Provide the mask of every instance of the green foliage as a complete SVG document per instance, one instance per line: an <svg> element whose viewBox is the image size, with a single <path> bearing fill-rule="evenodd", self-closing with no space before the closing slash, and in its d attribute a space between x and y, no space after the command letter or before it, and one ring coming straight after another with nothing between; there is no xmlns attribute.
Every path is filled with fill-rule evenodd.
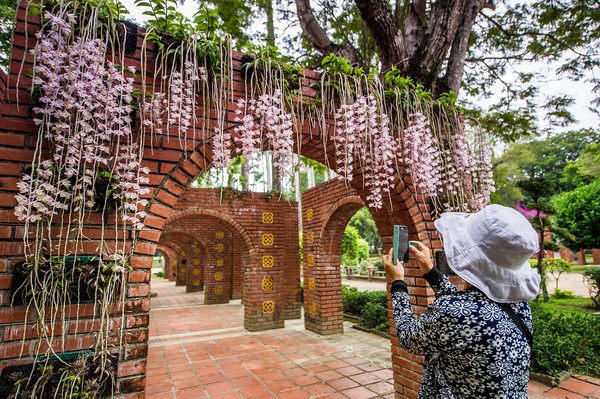
<svg viewBox="0 0 600 399"><path fill-rule="evenodd" d="M387 305L383 306L381 304L372 302L367 302L364 307L361 315L362 319L360 324L367 328L385 332L389 332L389 321Z"/></svg>
<svg viewBox="0 0 600 399"><path fill-rule="evenodd" d="M556 252L560 250L560 245L555 242L551 241L547 241L545 242L544 243L544 249L550 251Z"/></svg>
<svg viewBox="0 0 600 399"><path fill-rule="evenodd" d="M558 291L558 287L559 279L562 274L566 272L570 272L573 266L571 262L565 260L560 258L544 258L543 261L543 270L550 272L554 278L556 283L555 288L555 292Z"/></svg>
<svg viewBox="0 0 600 399"><path fill-rule="evenodd" d="M589 146L600 141L600 131L593 129L582 129L575 131L569 131L540 140L531 140L527 142L511 144L501 156L494 160L494 178L496 185L496 191L492 196L493 202L513 206L524 197L523 191L517 187L517 181L537 180L543 185L550 184L555 186L556 192L570 191L576 187L576 168L575 164L584 153L593 153L594 147L588 149ZM548 192L546 196L552 193Z"/></svg>
<svg viewBox="0 0 600 399"><path fill-rule="evenodd" d="M268 82L273 78L279 80L288 90L294 93L300 88L300 80L304 75L304 69L300 66L291 64L292 60L288 57L283 56L277 47L270 45L263 46L249 43L244 46L242 51L252 55L252 60L242 64L242 69L248 77L251 74L258 75L258 79L266 80Z"/></svg>
<svg viewBox="0 0 600 399"><path fill-rule="evenodd" d="M533 318L534 336L531 365L534 371L556 376L564 369L573 373L596 376L600 376L600 335L596 333L600 330L600 318L587 313L564 310L550 303L531 302Z"/></svg>
<svg viewBox="0 0 600 399"><path fill-rule="evenodd" d="M373 264L373 266L377 268L378 271L384 271L384 268L383 263L381 259L377 259Z"/></svg>
<svg viewBox="0 0 600 399"><path fill-rule="evenodd" d="M563 290L556 288L553 294L552 295L553 298L558 299L570 299L575 298L574 292L569 290Z"/></svg>
<svg viewBox="0 0 600 399"><path fill-rule="evenodd" d="M15 12L18 2L18 0L1 0L0 3L0 67L6 68L9 62L12 31Z"/></svg>
<svg viewBox="0 0 600 399"><path fill-rule="evenodd" d="M216 69L220 66L220 61L222 49L220 45L220 40L216 37L223 32L219 29L221 25L217 12L203 4L193 16L191 20L177 10L177 0L135 0L135 5L143 10L142 14L151 17L146 24L152 28L148 36L158 47L159 51L164 52L171 56L176 56L190 49L186 48L188 42L193 42L196 47L195 52L197 59L206 65Z"/></svg>
<svg viewBox="0 0 600 399"><path fill-rule="evenodd" d="M554 198L553 202L555 209L553 220L556 225L570 232L573 237L570 237L561 235L561 242L570 249L575 250L600 247L600 179L598 179L590 184L562 194Z"/></svg>
<svg viewBox="0 0 600 399"><path fill-rule="evenodd" d="M389 331L387 301L387 291L359 291L354 287L343 286L342 290L343 312L352 315L357 316L362 318L361 325L368 328L376 329L380 331Z"/></svg>
<svg viewBox="0 0 600 399"><path fill-rule="evenodd" d="M358 242L360 238L359 234L357 229L353 227L348 225L346 226L342 240L342 245L341 252L342 256L350 259L354 259L358 258L359 248Z"/></svg>
<svg viewBox="0 0 600 399"><path fill-rule="evenodd" d="M160 278L164 278L165 275L163 271L159 271L153 274L155 275L155 276Z"/></svg>
<svg viewBox="0 0 600 399"><path fill-rule="evenodd" d="M333 53L331 53L324 57L322 61L321 66L325 72L332 74L330 75L340 74L357 77L361 77L364 76L364 70L361 68L355 68L351 66L347 59L340 57Z"/></svg>
<svg viewBox="0 0 600 399"><path fill-rule="evenodd" d="M588 288L589 293L592 300L597 308L600 308L600 268L590 268L584 272L584 281Z"/></svg>
<svg viewBox="0 0 600 399"><path fill-rule="evenodd" d="M357 251L357 257L360 259L365 260L369 258L369 245L367 241L362 238L359 238L357 245L358 246Z"/></svg>
<svg viewBox="0 0 600 399"><path fill-rule="evenodd" d="M573 264L566 260L559 258L545 258L543 262L544 264L544 269L551 272L569 272L572 270Z"/></svg>
<svg viewBox="0 0 600 399"><path fill-rule="evenodd" d="M370 212L369 211L368 207L363 207L356 212L351 219L349 223L350 226L355 227L358 231L360 236L366 240L372 247L377 249L381 247L381 238L374 220Z"/></svg>

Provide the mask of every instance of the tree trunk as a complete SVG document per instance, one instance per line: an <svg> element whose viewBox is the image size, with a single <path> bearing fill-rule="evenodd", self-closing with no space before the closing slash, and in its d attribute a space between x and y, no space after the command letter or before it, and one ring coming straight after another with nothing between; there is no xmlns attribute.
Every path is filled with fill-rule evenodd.
<svg viewBox="0 0 600 399"><path fill-rule="evenodd" d="M275 32L274 21L273 0L264 0L264 7L267 20L267 45L275 46Z"/></svg>
<svg viewBox="0 0 600 399"><path fill-rule="evenodd" d="M250 166L246 157L243 157L243 162L241 166L242 182L242 190L245 191L249 191L249 184Z"/></svg>

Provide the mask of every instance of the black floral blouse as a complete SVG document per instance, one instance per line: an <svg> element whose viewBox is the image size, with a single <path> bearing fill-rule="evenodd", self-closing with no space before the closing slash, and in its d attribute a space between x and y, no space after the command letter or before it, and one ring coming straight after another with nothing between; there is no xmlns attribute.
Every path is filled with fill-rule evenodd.
<svg viewBox="0 0 600 399"><path fill-rule="evenodd" d="M526 338L504 310L478 290L473 288L460 292L438 269L434 269L424 277L436 292L436 299L417 320L411 306L406 284L400 279L392 284L392 297L393 313L400 345L411 353L425 356L424 369L418 398L426 399L454 399L527 398L527 386L529 378L530 348ZM532 331L531 311L527 302L510 304L512 308L523 320L526 326Z"/></svg>

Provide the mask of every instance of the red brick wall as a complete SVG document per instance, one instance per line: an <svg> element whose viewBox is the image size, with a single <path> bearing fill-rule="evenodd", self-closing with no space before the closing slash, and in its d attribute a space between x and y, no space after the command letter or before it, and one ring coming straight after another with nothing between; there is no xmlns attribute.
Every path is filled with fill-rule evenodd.
<svg viewBox="0 0 600 399"><path fill-rule="evenodd" d="M189 130L185 139L178 140L159 134L145 138L143 164L150 169L150 203L147 208L146 226L134 248L125 301L125 344L120 353L118 390L129 397L140 397L145 385L145 369L133 366L145 362L147 347L150 269L157 244L175 206L186 209L193 205L184 200L178 201L192 181L210 165L212 154L206 134L213 131L210 125L206 132ZM25 11L22 7L17 14L14 44L4 99L0 109L0 368L21 361L31 361L39 339L30 333L24 341L11 340L23 325L25 314L24 308L8 306L13 265L22 259L24 227L14 215L16 184L33 159L37 137L37 128L32 119L32 101L29 95L31 81L25 73L18 77L19 73L32 68L32 57L28 51L35 43L35 34L39 29L39 22L34 17L25 25ZM282 327L284 318L299 311L297 281L298 265L294 249L296 245L284 226L294 222L297 209L291 204L253 197L256 214L252 217L240 208L235 219L241 226L246 223L255 227L241 234L247 250L232 251L231 263L241 263L245 271L242 284L241 270L231 269L231 297L238 289L244 296L246 326L251 329ZM339 203L338 209L323 212L323 225L313 227L320 253L316 253L315 266L310 270L304 269L305 275L317 279L315 292L309 294L307 300L315 305L308 327L326 334L339 330L340 305L336 295L339 278L339 255L335 249L340 236L341 225L359 205L353 203ZM398 178L382 210L373 213L385 245L390 246L393 224L408 224L412 239L430 240L434 247L440 247L439 240L428 235L433 229L427 208L417 203L413 195ZM332 141L328 138L333 126L322 127L306 123L298 134L300 139L296 146L301 154L325 164L335 164ZM397 340L392 339L395 377L397 395L414 396L418 383L419 359L402 354L398 349ZM81 329L77 335L71 333L74 323L86 323L93 315L86 306L81 306L79 320L68 321L62 328L69 331L66 337L70 349L89 347L91 336ZM101 241L100 231L103 221L100 213L90 213L85 222L84 234L91 239L85 243L82 254L94 254ZM431 294L414 267L407 269L408 282L417 308L425 306ZM233 102L245 95L243 78L239 72L240 53L235 53ZM314 72L306 70L302 88L304 99L316 95L311 88L318 77ZM138 36L136 52L125 56L124 64L140 66L142 36ZM358 167L351 185L363 200L367 196ZM153 48L149 44L146 69L149 77L154 75ZM274 223L264 224L255 218L262 211L274 213ZM235 125L233 107L228 107L226 130ZM262 290L263 279L273 278L274 290ZM273 268L263 268L263 259L273 259ZM324 192L331 204L336 204L334 193ZM315 212L321 212L315 197ZM225 200L220 206L231 206ZM239 204L234 197L231 204Z"/></svg>
<svg viewBox="0 0 600 399"><path fill-rule="evenodd" d="M204 267L205 303L226 303L230 299L242 297L245 308L245 327L252 331L269 328L282 327L285 319L298 318L300 314L299 283L298 242L297 204L262 194L190 188L185 191L177 203L165 226L163 236L174 230L192 234L208 248ZM273 256L273 267L263 267L263 256ZM274 302L272 311L263 312L263 302ZM265 242L268 236L270 241Z"/></svg>

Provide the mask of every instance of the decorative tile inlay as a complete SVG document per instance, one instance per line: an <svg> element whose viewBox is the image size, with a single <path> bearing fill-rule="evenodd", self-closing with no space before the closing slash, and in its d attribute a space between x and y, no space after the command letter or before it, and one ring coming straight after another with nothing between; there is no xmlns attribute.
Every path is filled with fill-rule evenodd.
<svg viewBox="0 0 600 399"><path fill-rule="evenodd" d="M200 284L200 280L198 279L193 279L192 281L192 285L195 286L199 286Z"/></svg>
<svg viewBox="0 0 600 399"><path fill-rule="evenodd" d="M215 233L215 237L219 239L224 238L224 231L216 231Z"/></svg>
<svg viewBox="0 0 600 399"><path fill-rule="evenodd" d="M313 243L314 241L314 237L313 232L307 232L307 242L309 243Z"/></svg>
<svg viewBox="0 0 600 399"><path fill-rule="evenodd" d="M200 274L200 270L198 269L194 269L192 272L193 275L195 276L199 276Z"/></svg>
<svg viewBox="0 0 600 399"><path fill-rule="evenodd" d="M221 258L217 258L216 261L216 266L219 267L223 266L224 262L225 261Z"/></svg>
<svg viewBox="0 0 600 399"><path fill-rule="evenodd" d="M221 286L218 286L214 287L214 293L217 295L222 295L223 291L223 288Z"/></svg>
<svg viewBox="0 0 600 399"><path fill-rule="evenodd" d="M195 255L199 255L201 252L199 248L194 248L193 250L193 254Z"/></svg>
<svg viewBox="0 0 600 399"><path fill-rule="evenodd" d="M264 301L262 304L262 309L263 313L267 314L275 312L274 311L274 301Z"/></svg>
<svg viewBox="0 0 600 399"><path fill-rule="evenodd" d="M262 215L262 223L265 224L272 224L274 220L274 216L273 213L269 212L263 212Z"/></svg>
<svg viewBox="0 0 600 399"><path fill-rule="evenodd" d="M269 233L267 233L262 235L262 245L265 246L272 246L274 243L274 235Z"/></svg>
<svg viewBox="0 0 600 399"><path fill-rule="evenodd" d="M308 289L312 291L315 290L315 284L316 286L315 279L316 278L308 278Z"/></svg>
<svg viewBox="0 0 600 399"><path fill-rule="evenodd" d="M262 264L263 268L272 268L274 265L274 257L270 255L264 255L262 259Z"/></svg>
<svg viewBox="0 0 600 399"><path fill-rule="evenodd" d="M199 258L194 258L192 262L193 264L194 265L199 266L201 263L201 259Z"/></svg>
<svg viewBox="0 0 600 399"><path fill-rule="evenodd" d="M310 315L314 316L316 314L317 310L317 304L313 302L312 301L309 305L309 311Z"/></svg>
<svg viewBox="0 0 600 399"><path fill-rule="evenodd" d="M223 278L223 273L221 272L216 272L214 275L215 282L216 281L221 281Z"/></svg>
<svg viewBox="0 0 600 399"><path fill-rule="evenodd" d="M308 209L306 212L306 217L308 221L312 221L313 219L313 211L312 209Z"/></svg>
<svg viewBox="0 0 600 399"><path fill-rule="evenodd" d="M262 290L266 291L268 290L272 290L273 288L273 280L272 278L265 277L262 281Z"/></svg>
<svg viewBox="0 0 600 399"><path fill-rule="evenodd" d="M218 252L223 252L224 250L224 244L220 243L218 243L217 245L216 243L215 250Z"/></svg>
<svg viewBox="0 0 600 399"><path fill-rule="evenodd" d="M314 255L312 254L308 254L307 257L307 265L309 268L314 267Z"/></svg>

